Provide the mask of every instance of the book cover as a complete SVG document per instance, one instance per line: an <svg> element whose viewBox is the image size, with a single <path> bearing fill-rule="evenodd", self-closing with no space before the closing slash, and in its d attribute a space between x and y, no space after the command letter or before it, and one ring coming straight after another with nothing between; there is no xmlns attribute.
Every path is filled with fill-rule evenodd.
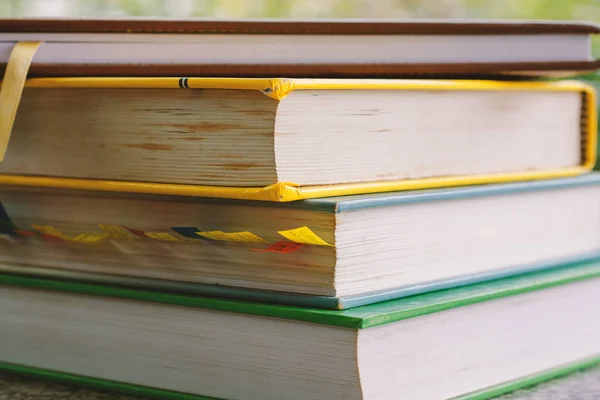
<svg viewBox="0 0 600 400"><path fill-rule="evenodd" d="M204 297L160 291L154 291L105 285L96 283L75 282L56 279L47 279L16 274L0 274L0 284L13 286L117 298L182 306L292 320L357 329L365 329L454 308L529 292L594 278L600 277L600 260L579 263L561 268L479 283L463 287L444 290L343 310L327 310L319 309Z"/></svg>

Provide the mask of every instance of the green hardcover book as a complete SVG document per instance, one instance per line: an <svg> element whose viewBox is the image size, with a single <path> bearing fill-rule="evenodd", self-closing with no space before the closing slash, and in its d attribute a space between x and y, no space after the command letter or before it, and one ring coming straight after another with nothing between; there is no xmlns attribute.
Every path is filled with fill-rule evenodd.
<svg viewBox="0 0 600 400"><path fill-rule="evenodd" d="M557 269L390 301L343 311L323 310L204 298L6 274L0 276L0 365L4 370L75 382L80 384L165 399L374 399L482 399L600 362L600 320L595 306L600 300L600 260Z"/></svg>

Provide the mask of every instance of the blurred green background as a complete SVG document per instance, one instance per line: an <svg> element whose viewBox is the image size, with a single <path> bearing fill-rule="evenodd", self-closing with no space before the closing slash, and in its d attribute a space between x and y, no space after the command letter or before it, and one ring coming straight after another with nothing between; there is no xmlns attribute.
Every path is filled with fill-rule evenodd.
<svg viewBox="0 0 600 400"><path fill-rule="evenodd" d="M557 19L580 19L600 22L600 2L596 0L1 0L0 11L4 16L37 15L49 15L92 16L96 15L177 16L241 17L344 17L348 18L365 17L375 18L390 17L413 18L534 18Z"/></svg>

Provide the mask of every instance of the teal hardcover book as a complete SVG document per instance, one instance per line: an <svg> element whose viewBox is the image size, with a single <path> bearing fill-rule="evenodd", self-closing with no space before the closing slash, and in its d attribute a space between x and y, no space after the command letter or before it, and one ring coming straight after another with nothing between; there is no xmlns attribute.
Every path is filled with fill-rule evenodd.
<svg viewBox="0 0 600 400"><path fill-rule="evenodd" d="M588 262L561 268L400 299L342 311L303 308L190 296L6 274L0 276L0 359L3 370L69 381L79 384L164 399L312 399L487 398L600 362L600 323L595 305L600 301L600 262Z"/></svg>
<svg viewBox="0 0 600 400"><path fill-rule="evenodd" d="M0 194L1 212L0 270L79 281L103 282L108 284L328 309L345 309L417 294L536 271L600 257L600 208L600 172L580 177L532 182L327 198L288 203L257 202L35 189L4 189Z"/></svg>

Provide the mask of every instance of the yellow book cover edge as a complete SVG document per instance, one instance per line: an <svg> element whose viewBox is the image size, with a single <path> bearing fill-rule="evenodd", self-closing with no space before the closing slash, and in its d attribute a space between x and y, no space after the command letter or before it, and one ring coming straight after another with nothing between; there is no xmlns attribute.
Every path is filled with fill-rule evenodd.
<svg viewBox="0 0 600 400"><path fill-rule="evenodd" d="M315 79L301 78L297 79L275 78L209 78L189 77L171 78L167 77L151 78L119 77L92 77L88 78L33 78L27 80L25 87L30 88L112 88L116 89L135 88L160 89L212 89L235 90L257 90L276 100L283 100L291 91L304 90L471 90L504 90L567 91L585 91L589 89L586 83L572 80L556 81L525 81L513 82L482 80L388 79Z"/></svg>

